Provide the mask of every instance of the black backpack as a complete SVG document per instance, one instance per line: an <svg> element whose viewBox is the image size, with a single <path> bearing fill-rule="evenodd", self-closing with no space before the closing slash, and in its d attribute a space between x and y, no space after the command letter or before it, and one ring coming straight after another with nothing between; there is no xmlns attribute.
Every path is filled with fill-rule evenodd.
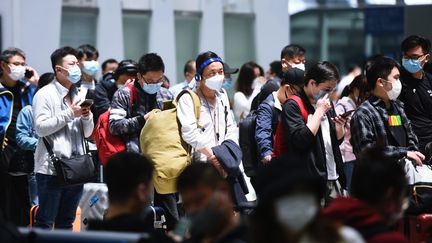
<svg viewBox="0 0 432 243"><path fill-rule="evenodd" d="M239 144L243 154L243 158L242 160L245 174L249 177L255 176L258 165L260 161L260 156L255 136L256 132L256 127L257 111L253 110L239 123ZM272 108L272 128L274 127L274 123L280 119L278 117L275 121L275 112L274 101L267 101L267 99L261 103L268 103Z"/></svg>

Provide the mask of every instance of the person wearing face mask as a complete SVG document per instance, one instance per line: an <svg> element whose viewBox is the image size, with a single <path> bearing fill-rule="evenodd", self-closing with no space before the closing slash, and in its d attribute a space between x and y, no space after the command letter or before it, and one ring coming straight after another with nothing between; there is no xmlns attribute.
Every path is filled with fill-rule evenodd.
<svg viewBox="0 0 432 243"><path fill-rule="evenodd" d="M414 35L406 38L401 44L402 58L402 66L400 79L402 83L402 90L399 98L404 104L404 110L407 116L411 120L412 127L419 140L419 150L424 154L426 144L432 141L432 128L431 130L432 118L431 112L432 106L432 72L425 72L426 64L429 63L431 44L430 40L420 36Z"/></svg>
<svg viewBox="0 0 432 243"><path fill-rule="evenodd" d="M201 103L201 110L200 119L197 124L193 109L194 109L192 98L186 95L181 97L178 102L177 115L179 121L181 125L181 133L182 137L186 143L192 146L194 153L194 161L211 162L220 173L226 176L226 173L212 150L213 147L220 145L225 141L230 140L238 145L238 130L231 115L229 115L230 106L228 98L225 93L220 92L223 85L224 78L223 63L222 59L213 52L209 51L199 54L196 60L196 65L197 69L196 80L199 80L199 85L196 92L200 99Z"/></svg>
<svg viewBox="0 0 432 243"><path fill-rule="evenodd" d="M407 243L408 241L401 233L396 231L395 228L404 214L404 211L408 208L407 187L407 182L404 170L397 158L391 156L392 152L392 148L375 145L365 149L359 156L356 165L353 176L351 197L341 197L334 200L329 207L323 209L323 214L327 217L332 219L342 224L352 227L361 233L365 241L369 243L376 242L382 242Z"/></svg>
<svg viewBox="0 0 432 243"><path fill-rule="evenodd" d="M260 93L256 95L252 102L250 110L256 110L261 103L265 100L270 93L277 90L280 85L281 76L291 68L295 67L301 70L305 71L305 60L306 62L305 56L306 50L299 45L295 44L291 44L286 46L282 49L280 59L280 67L281 69L280 76L267 81L262 87Z"/></svg>
<svg viewBox="0 0 432 243"><path fill-rule="evenodd" d="M305 85L297 94L303 104L303 110L297 100L289 99L283 106L281 120L286 141L286 147L281 149L281 155L286 157L305 161L304 165L309 171L311 175L321 179L327 186L323 204L327 205L333 198L344 193L346 186L341 153L339 147L340 143L344 137L346 118L336 115L335 111L329 98L332 92L334 92L339 76L337 68L331 63L324 61L314 65L306 72L305 81Z"/></svg>
<svg viewBox="0 0 432 243"><path fill-rule="evenodd" d="M55 80L40 89L35 95L32 108L35 132L39 138L36 146L34 171L36 175L39 206L34 227L46 229L51 229L55 223L55 229L72 229L72 224L75 218L77 207L83 191L83 185L64 186L60 184L56 175L57 173L50 158L44 139L48 142L56 156L62 158L70 158L75 155L82 155L88 152L84 149L84 140L91 136L94 126L92 114L88 106L83 107L79 105L81 101L76 84L81 78L81 71L78 65L77 52L73 47L63 47L54 51L51 55L51 62L55 76Z"/></svg>
<svg viewBox="0 0 432 243"><path fill-rule="evenodd" d="M30 207L30 203L28 199L28 185L25 174L9 172L10 165L15 163L19 156L16 152L18 149L18 144L16 139L17 123L18 114L23 107L32 103L36 88L32 83L36 83L38 78L36 71L25 64L25 54L21 49L15 48L8 48L1 53L0 60L0 156L0 213L6 220L10 221L19 226L24 226L28 225L28 211ZM33 71L32 82L24 76L27 69Z"/></svg>
<svg viewBox="0 0 432 243"><path fill-rule="evenodd" d="M224 91L231 90L233 87L233 83L231 75L238 73L239 69L237 68L232 68L226 63L224 63L224 72L225 80L224 78L223 89L221 90L226 90Z"/></svg>
<svg viewBox="0 0 432 243"><path fill-rule="evenodd" d="M375 144L380 144L390 150L392 155L400 159L405 157L413 161L420 166L425 157L418 149L418 142L417 137L412 129L411 122L406 115L401 102L397 98L401 92L402 86L400 81L399 64L392 59L383 57L372 64L366 73L368 88L371 92L371 96L357 108L351 119L351 140L354 154L358 157L362 150Z"/></svg>
<svg viewBox="0 0 432 243"><path fill-rule="evenodd" d="M102 80L96 84L95 95L95 112L94 116L96 121L100 115L106 111L111 108L111 103L115 92L120 88L132 82L136 79L138 71L138 67L136 62L130 59L125 59L120 62L118 68L114 71L112 79Z"/></svg>
<svg viewBox="0 0 432 243"><path fill-rule="evenodd" d="M346 242L357 243L364 242L359 233L355 230L326 217L321 212L320 199L324 196L326 189L325 183L319 178L311 175L303 165L303 161L290 158L276 158L272 163L265 167L257 174L256 187L258 202L257 207L250 217L251 221L251 225L250 229L252 242L257 243L265 243L288 242L298 243L309 242Z"/></svg>
<svg viewBox="0 0 432 243"><path fill-rule="evenodd" d="M121 137L126 145L127 151L140 153L140 148L139 139L141 131L149 115L148 113L154 109L163 109L163 102L165 98L172 99L172 93L167 89L162 87L165 68L164 62L160 56L155 53L149 53L144 55L139 59L138 66L137 79L134 80L132 90L129 85L119 88L115 93L112 100L109 118L109 127L111 134ZM175 194L160 194L154 191L154 205L164 208L167 221L167 228L172 229L179 217L176 203L177 199ZM131 97L133 91L137 100L131 101Z"/></svg>
<svg viewBox="0 0 432 243"><path fill-rule="evenodd" d="M341 94L341 97L336 104L335 107L336 114L346 116L347 120L345 127L345 131L344 140L340 146L339 145L341 151L344 164L344 170L346 178L348 192L350 192L351 179L354 166L355 162L355 157L350 140L351 138L350 124L349 122L351 118L353 113L361 103L368 98L367 85L366 77L363 75L359 75L355 77L351 83L345 87Z"/></svg>
<svg viewBox="0 0 432 243"><path fill-rule="evenodd" d="M304 86L305 78L305 72L297 68L292 68L285 73L281 81L281 85L278 90L269 95L259 106L257 111L256 128L256 132L255 137L257 142L257 146L260 154L260 160L259 167L269 163L274 155L273 152L273 147L274 137L280 118L282 110L282 106L290 96L295 94Z"/></svg>

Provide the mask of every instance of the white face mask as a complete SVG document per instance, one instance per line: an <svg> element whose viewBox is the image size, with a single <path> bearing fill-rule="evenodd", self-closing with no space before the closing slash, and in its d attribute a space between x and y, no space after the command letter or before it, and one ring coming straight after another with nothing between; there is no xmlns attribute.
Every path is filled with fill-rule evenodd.
<svg viewBox="0 0 432 243"><path fill-rule="evenodd" d="M292 64L291 67L293 68L297 68L303 71L305 71L305 64L304 63L300 63L298 64Z"/></svg>
<svg viewBox="0 0 432 243"><path fill-rule="evenodd" d="M317 214L319 209L318 210L317 200L314 195L310 194L302 193L291 195L282 198L276 201L275 206L277 218L280 223L289 230L293 232L298 232L302 230L310 223L311 223Z"/></svg>
<svg viewBox="0 0 432 243"><path fill-rule="evenodd" d="M10 66L11 73L9 75L11 79L16 81L20 80L24 78L25 72L26 70L24 66L18 66L12 65L14 66Z"/></svg>
<svg viewBox="0 0 432 243"><path fill-rule="evenodd" d="M400 95L402 88L402 86L400 80L397 79L392 82L392 89L388 91L387 92L388 98L391 100L396 100L399 95Z"/></svg>
<svg viewBox="0 0 432 243"><path fill-rule="evenodd" d="M213 90L218 91L222 88L224 79L224 75L216 75L210 78L205 80L205 83L207 87Z"/></svg>

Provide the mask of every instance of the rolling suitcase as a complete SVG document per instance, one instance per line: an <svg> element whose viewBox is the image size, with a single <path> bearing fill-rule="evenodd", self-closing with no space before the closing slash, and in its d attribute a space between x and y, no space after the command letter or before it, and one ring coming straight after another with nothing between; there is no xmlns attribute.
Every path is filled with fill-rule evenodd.
<svg viewBox="0 0 432 243"><path fill-rule="evenodd" d="M81 208L81 214L82 224L84 228L87 226L89 220L92 219L103 220L105 212L108 207L108 189L105 183L84 183L83 193L82 197L79 203L79 207Z"/></svg>
<svg viewBox="0 0 432 243"><path fill-rule="evenodd" d="M432 214L420 214L418 215L408 215L403 218L399 226L399 230L403 232L406 238L412 243L421 243L432 242Z"/></svg>

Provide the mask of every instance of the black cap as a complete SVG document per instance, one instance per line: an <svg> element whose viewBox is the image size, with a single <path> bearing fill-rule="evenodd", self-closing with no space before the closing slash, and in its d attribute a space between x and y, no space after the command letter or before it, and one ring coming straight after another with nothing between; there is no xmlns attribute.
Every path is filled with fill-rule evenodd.
<svg viewBox="0 0 432 243"><path fill-rule="evenodd" d="M302 86L305 84L305 73L303 70L296 68L292 68L283 74L281 84L291 84L295 85Z"/></svg>
<svg viewBox="0 0 432 243"><path fill-rule="evenodd" d="M228 64L227 63L223 63L224 67L224 73L227 74L234 74L238 72L239 70L239 68L230 68Z"/></svg>

